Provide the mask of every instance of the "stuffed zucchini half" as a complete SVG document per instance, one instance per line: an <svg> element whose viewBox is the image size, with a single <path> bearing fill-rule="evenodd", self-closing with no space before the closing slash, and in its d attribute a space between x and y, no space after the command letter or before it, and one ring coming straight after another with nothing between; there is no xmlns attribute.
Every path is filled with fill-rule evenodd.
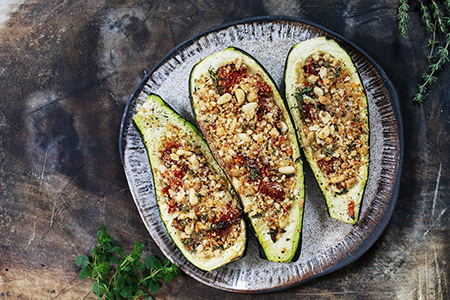
<svg viewBox="0 0 450 300"><path fill-rule="evenodd" d="M246 230L241 207L237 196L225 174L214 159L206 143L195 127L183 119L164 103L160 97L155 95L150 95L133 119L135 124L142 135L149 157L153 176L157 202L162 220L166 227L169 234L182 253L192 264L201 269L207 271L213 270L239 258L243 255L246 245Z"/></svg>
<svg viewBox="0 0 450 300"><path fill-rule="evenodd" d="M274 82L260 64L248 54L236 48L228 48L203 59L192 68L189 85L193 111L199 126L215 157L230 179L240 198L260 244L260 253L262 257L274 262L289 262L298 258L301 231L304 196L303 172L299 146L290 116Z"/></svg>
<svg viewBox="0 0 450 300"><path fill-rule="evenodd" d="M306 158L324 195L328 208L329 215L333 218L352 224L357 222L364 190L368 176L369 154L369 134L367 100L359 75L349 55L334 41L325 37L321 37L301 42L293 46L288 55L285 70L286 99L298 131L298 136Z"/></svg>

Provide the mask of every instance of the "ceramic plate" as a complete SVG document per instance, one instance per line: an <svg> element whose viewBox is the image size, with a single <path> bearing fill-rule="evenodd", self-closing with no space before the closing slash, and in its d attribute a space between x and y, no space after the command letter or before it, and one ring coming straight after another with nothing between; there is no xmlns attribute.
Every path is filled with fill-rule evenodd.
<svg viewBox="0 0 450 300"><path fill-rule="evenodd" d="M275 290L289 287L342 268L361 256L375 241L386 227L394 208L399 187L403 142L397 95L391 83L378 65L359 48L341 37L317 25L296 19L280 17L263 17L243 21L212 29L183 43L170 52L144 79L130 100L124 113L120 137L120 150L130 190L143 221L151 236L164 254L187 274L205 284L224 290L240 292L257 292ZM188 78L192 67L203 58L229 46L241 48L251 54L266 68L283 92L283 73L286 56L293 45L303 40L326 35L336 40L351 56L360 74L368 99L370 130L370 165L368 182L362 203L360 219L354 226L329 218L324 198L311 172L305 162L306 200L305 204L300 258L294 263L274 263L259 258L256 237L250 235L245 257L211 272L201 271L187 261L171 240L160 218L153 189L153 184L148 157L140 136L132 124L132 118L150 93L158 94L183 117L192 122L193 118L189 103Z"/></svg>

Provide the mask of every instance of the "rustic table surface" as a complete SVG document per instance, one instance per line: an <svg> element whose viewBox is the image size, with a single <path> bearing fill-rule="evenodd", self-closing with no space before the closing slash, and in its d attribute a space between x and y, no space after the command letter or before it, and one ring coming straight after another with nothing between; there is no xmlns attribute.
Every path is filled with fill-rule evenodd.
<svg viewBox="0 0 450 300"><path fill-rule="evenodd" d="M363 49L385 70L398 92L404 127L405 146L401 184L397 205L390 223L374 246L354 263L338 271L286 290L256 295L230 293L206 286L183 274L169 284L163 284L155 299L298 299L450 299L450 190L449 132L450 128L450 66L446 66L423 105L413 103L412 98L427 66L426 32L421 22L417 3L413 2L408 37L401 38L397 29L397 1L312 1L276 0L254 1L193 1L2 0L0 6L0 299L96 299L90 290L90 280L78 280L78 267L73 263L76 256L89 253L96 242L96 228L103 223L120 245L129 251L135 241L144 241L147 251L162 255L144 227L129 191L119 155L118 141L121 118L128 99L143 77L174 47L191 37L213 27L252 16L271 15L285 15L315 22L340 34Z"/></svg>

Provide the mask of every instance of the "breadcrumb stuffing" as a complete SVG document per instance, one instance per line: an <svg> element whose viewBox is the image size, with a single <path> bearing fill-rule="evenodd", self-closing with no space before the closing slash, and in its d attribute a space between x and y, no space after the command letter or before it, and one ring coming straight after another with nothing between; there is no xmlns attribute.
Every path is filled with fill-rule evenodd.
<svg viewBox="0 0 450 300"><path fill-rule="evenodd" d="M160 138L158 157L161 164L156 170L160 179L159 185L161 186L160 194L163 202L167 205L168 212L173 218L172 224L168 224L176 229L185 248L203 258L209 258L220 255L222 250L232 247L237 239L242 235L244 230L241 226L242 215L237 198L229 191L229 184L224 174L219 172L211 167L200 146L192 142L188 135L177 127L167 123L167 133Z"/></svg>
<svg viewBox="0 0 450 300"><path fill-rule="evenodd" d="M209 73L197 80L194 94L199 101L194 101L194 108L196 112L199 125L207 140L217 160L228 175L233 183L238 193L251 198L252 203L243 209L254 221L259 220L263 222L273 242L277 241L281 233L285 232L289 212L295 201L301 201L298 192L294 190L298 177L293 154L293 146L295 142L288 133L288 129L284 115L273 99L274 95L271 87L265 82L260 74L251 71L239 56L234 62L227 63L215 70L210 69Z"/></svg>
<svg viewBox="0 0 450 300"><path fill-rule="evenodd" d="M358 176L361 167L368 163L368 121L363 112L367 106L363 89L361 85L351 80L350 70L343 62L328 54L317 52L308 57L304 63L299 63L298 67L302 71L299 79L295 96L298 102L298 107L301 111L302 120L300 128L300 135L303 142L303 147L308 147L321 172L326 176L327 182L325 189L329 189L336 194L344 194L359 181Z"/></svg>

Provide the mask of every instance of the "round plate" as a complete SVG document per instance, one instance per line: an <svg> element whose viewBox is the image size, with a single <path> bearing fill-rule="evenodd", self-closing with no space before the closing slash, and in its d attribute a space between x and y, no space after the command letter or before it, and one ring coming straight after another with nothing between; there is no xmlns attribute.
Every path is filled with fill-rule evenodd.
<svg viewBox="0 0 450 300"><path fill-rule="evenodd" d="M394 209L399 187L403 145L403 141L397 94L391 83L378 65L360 49L342 37L312 23L285 17L263 17L250 19L216 28L188 40L171 51L144 79L130 100L124 113L120 135L120 151L130 190L146 228L163 253L184 272L203 283L224 290L249 293L282 289L334 271L347 265L362 255L375 241L386 227ZM246 254L242 259L210 272L201 271L187 261L171 240L159 216L154 193L152 176L146 150L137 131L132 124L132 118L150 93L158 94L183 117L192 122L193 118L189 100L188 80L191 69L199 61L207 56L230 46L241 48L251 54L266 68L283 92L283 80L284 64L290 48L300 41L321 36L332 37L348 52L360 74L368 99L370 130L370 160L369 175L361 209L360 220L354 226L332 219L328 216L325 201L311 171L305 162L306 200L305 204L300 257L296 262L286 263L270 262L259 258L256 238L250 234Z"/></svg>

